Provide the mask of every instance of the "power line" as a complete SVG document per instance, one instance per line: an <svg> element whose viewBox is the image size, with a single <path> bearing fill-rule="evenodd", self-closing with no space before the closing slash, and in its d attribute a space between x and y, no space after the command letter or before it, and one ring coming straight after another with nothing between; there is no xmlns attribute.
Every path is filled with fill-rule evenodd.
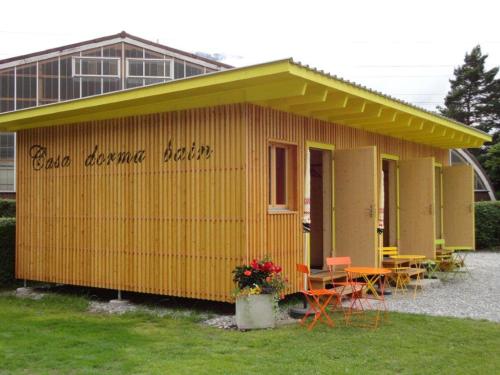
<svg viewBox="0 0 500 375"><path fill-rule="evenodd" d="M361 68L447 68L454 67L457 65L447 64L438 65L430 64L420 64L416 65L412 64L388 65L381 64L371 65L350 65L347 64L343 65L335 65L340 67L345 66L343 67Z"/></svg>
<svg viewBox="0 0 500 375"><path fill-rule="evenodd" d="M444 94L442 93L394 93L391 95L396 95L413 96L441 96Z"/></svg>
<svg viewBox="0 0 500 375"><path fill-rule="evenodd" d="M426 78L445 77L449 77L452 75L444 75L440 74L442 75L350 75L351 77L366 78Z"/></svg>
<svg viewBox="0 0 500 375"><path fill-rule="evenodd" d="M28 35L44 35L59 36L74 35L78 35L74 33L59 33L53 32L55 33L49 32L40 32L20 31L14 31L0 30L0 33L5 34L9 34Z"/></svg>

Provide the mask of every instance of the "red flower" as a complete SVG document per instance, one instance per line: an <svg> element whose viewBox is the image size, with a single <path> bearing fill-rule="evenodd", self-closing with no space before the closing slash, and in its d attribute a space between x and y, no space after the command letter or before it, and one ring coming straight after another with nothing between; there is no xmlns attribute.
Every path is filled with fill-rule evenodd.
<svg viewBox="0 0 500 375"><path fill-rule="evenodd" d="M246 270L245 272L244 270L244 275L247 276L251 276L252 272L250 270Z"/></svg>
<svg viewBox="0 0 500 375"><path fill-rule="evenodd" d="M253 259L250 265L251 265L252 268L256 270L259 270L260 266L256 259Z"/></svg>
<svg viewBox="0 0 500 375"><path fill-rule="evenodd" d="M279 266L277 266L274 268L274 272L276 273L280 273L282 270L283 269Z"/></svg>
<svg viewBox="0 0 500 375"><path fill-rule="evenodd" d="M272 271L274 267L273 263L268 261L269 262L265 262L263 266L264 271L268 272L272 272Z"/></svg>

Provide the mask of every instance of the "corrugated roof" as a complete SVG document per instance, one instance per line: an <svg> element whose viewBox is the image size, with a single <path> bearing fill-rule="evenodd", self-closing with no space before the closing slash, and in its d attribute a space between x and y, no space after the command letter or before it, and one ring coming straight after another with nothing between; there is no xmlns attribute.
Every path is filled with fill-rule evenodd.
<svg viewBox="0 0 500 375"><path fill-rule="evenodd" d="M402 104L427 113L433 116L439 117L447 121L453 122L458 125L471 129L484 134L484 135L489 136L488 134L480 130L445 116L444 116L437 112L428 110L424 108L390 95L382 93L382 92L343 78L337 75L312 67L307 64L303 64L299 61L294 61L293 58L289 58L291 63L314 72L350 85L353 87L361 89L373 94L378 95L382 97Z"/></svg>
<svg viewBox="0 0 500 375"><path fill-rule="evenodd" d="M201 75L159 84L18 111L0 115L0 129L14 131L29 128L58 125L125 116L246 102L356 128L414 142L445 148L460 148L477 147L492 139L488 134L437 114L354 83L295 62L291 58Z"/></svg>

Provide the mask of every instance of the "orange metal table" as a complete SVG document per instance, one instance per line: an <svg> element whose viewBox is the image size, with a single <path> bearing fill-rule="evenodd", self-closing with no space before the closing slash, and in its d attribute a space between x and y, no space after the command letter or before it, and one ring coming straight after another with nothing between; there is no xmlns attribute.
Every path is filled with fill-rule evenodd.
<svg viewBox="0 0 500 375"><path fill-rule="evenodd" d="M367 293L358 295L354 293L349 312L349 321L353 314L355 305L357 305L361 313L365 310L363 304L363 299L370 309L372 309L368 299L376 300L382 303L384 313L387 318L387 307L385 303L384 291L387 280L386 276L392 273L391 269L371 267L349 267L344 269L348 275L348 279L352 280L356 278L362 278L366 284L364 288L372 293L370 298ZM377 308L377 312L375 316L373 328L377 328L380 320L381 310ZM375 287L378 282L380 293Z"/></svg>
<svg viewBox="0 0 500 375"><path fill-rule="evenodd" d="M376 298L381 298L375 287L376 282L380 284L380 288L383 297L383 291L385 286L385 282L381 282L383 276L391 274L391 269L372 267L349 267L344 270L351 275L351 278L361 277L366 283L366 287L372 294Z"/></svg>

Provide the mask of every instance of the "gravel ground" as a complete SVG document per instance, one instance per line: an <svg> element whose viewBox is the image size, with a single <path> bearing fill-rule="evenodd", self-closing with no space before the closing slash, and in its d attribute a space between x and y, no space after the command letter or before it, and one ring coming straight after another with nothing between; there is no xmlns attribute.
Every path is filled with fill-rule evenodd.
<svg viewBox="0 0 500 375"><path fill-rule="evenodd" d="M416 298L413 301L413 290L409 290L406 295L386 296L387 308L392 311L431 315L478 319L484 319L500 323L500 252L477 252L467 255L466 264L471 272L470 276L458 275L440 283L436 286L427 288L422 291L418 290Z"/></svg>

